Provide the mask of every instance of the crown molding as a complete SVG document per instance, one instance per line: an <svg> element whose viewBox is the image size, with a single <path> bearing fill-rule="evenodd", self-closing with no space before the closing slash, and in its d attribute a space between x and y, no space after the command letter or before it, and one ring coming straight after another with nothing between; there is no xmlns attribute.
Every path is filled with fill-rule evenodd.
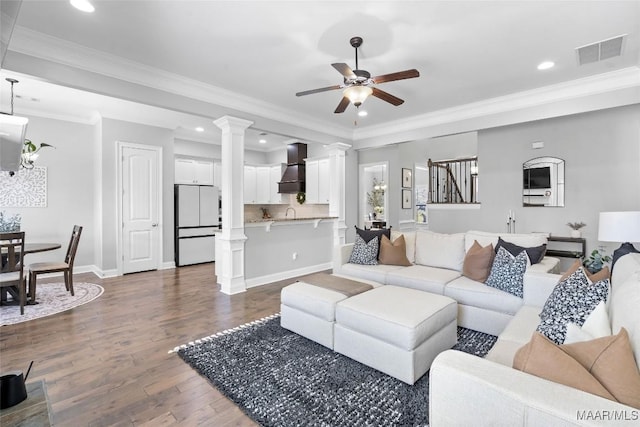
<svg viewBox="0 0 640 427"><path fill-rule="evenodd" d="M293 110L283 108L267 102L165 71L117 56L109 54L17 25L16 24L9 49L15 52L39 58L94 73L209 103L286 123L293 123L311 130L347 139L352 138L352 130L324 121L317 120Z"/></svg>
<svg viewBox="0 0 640 427"><path fill-rule="evenodd" d="M364 139L397 134L404 132L471 119L551 104L565 101L578 100L586 97L608 92L635 87L640 87L640 68L635 66L614 71L530 90L436 111L383 124L370 126L354 130L353 139L355 143Z"/></svg>
<svg viewBox="0 0 640 427"><path fill-rule="evenodd" d="M353 143L353 149L361 149L376 145L372 140L396 143L403 133L428 129L443 125L453 125L459 122L510 113L563 102L582 102L589 97L618 90L640 87L640 65L597 75L440 110L382 124L350 129L325 121L317 120L293 110L287 109L256 99L116 56L108 54L16 25L9 50L139 85L163 91L284 123L291 124ZM57 117L33 111L34 115L53 118ZM71 121L83 121L76 118Z"/></svg>

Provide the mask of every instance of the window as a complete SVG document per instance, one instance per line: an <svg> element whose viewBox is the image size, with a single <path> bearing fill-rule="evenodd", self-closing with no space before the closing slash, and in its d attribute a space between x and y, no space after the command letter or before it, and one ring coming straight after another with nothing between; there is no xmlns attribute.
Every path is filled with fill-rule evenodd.
<svg viewBox="0 0 640 427"><path fill-rule="evenodd" d="M463 159L436 161L428 160L429 178L428 204L477 204L478 178L478 164L477 157Z"/></svg>

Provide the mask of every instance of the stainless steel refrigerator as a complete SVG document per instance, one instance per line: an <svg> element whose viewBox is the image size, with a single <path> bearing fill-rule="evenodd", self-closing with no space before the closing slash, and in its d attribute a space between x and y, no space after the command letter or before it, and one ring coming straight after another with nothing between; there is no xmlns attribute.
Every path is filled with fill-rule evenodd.
<svg viewBox="0 0 640 427"><path fill-rule="evenodd" d="M217 187L213 186L187 185L175 185L174 189L175 225L175 266L181 266L215 261L215 236L219 229L219 191Z"/></svg>

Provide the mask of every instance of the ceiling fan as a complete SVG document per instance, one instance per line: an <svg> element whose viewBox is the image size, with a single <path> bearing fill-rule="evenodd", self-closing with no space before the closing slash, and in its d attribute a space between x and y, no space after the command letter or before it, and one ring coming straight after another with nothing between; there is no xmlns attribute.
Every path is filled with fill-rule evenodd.
<svg viewBox="0 0 640 427"><path fill-rule="evenodd" d="M331 64L335 69L343 75L344 79L343 84L310 90L296 93L296 96L302 96L332 90L343 89L343 96L334 113L343 113L351 102L358 108L366 99L370 94L378 98L390 103L395 106L400 105L405 101L401 99L377 88L374 85L387 82L419 77L419 70L413 69L372 77L369 71L358 69L358 48L363 44L363 38L355 36L350 39L351 46L355 48L355 59L356 69L352 70L346 63L335 63Z"/></svg>

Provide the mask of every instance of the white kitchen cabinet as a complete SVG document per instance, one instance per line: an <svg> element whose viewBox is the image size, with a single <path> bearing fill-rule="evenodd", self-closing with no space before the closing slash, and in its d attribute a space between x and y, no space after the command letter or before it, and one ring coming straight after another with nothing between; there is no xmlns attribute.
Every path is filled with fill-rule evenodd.
<svg viewBox="0 0 640 427"><path fill-rule="evenodd" d="M280 165L275 165L270 167L269 188L269 202L272 204L279 204L288 203L288 195L278 193L278 184L281 180L287 164L282 164Z"/></svg>
<svg viewBox="0 0 640 427"><path fill-rule="evenodd" d="M330 181L329 158L324 158L322 159L306 159L306 203L313 204L325 204L329 203L330 187Z"/></svg>
<svg viewBox="0 0 640 427"><path fill-rule="evenodd" d="M257 166L256 169L256 203L261 204L266 204L270 203L270 166Z"/></svg>
<svg viewBox="0 0 640 427"><path fill-rule="evenodd" d="M257 172L255 166L248 166L244 165L244 204L255 204L257 199Z"/></svg>
<svg viewBox="0 0 640 427"><path fill-rule="evenodd" d="M244 204L279 204L284 203L282 195L278 193L278 183L281 179L285 164L280 165L275 165L253 166L245 165L244 170Z"/></svg>
<svg viewBox="0 0 640 427"><path fill-rule="evenodd" d="M188 159L175 159L174 168L174 182L177 184L187 184L210 185L214 185L213 161L208 161Z"/></svg>

